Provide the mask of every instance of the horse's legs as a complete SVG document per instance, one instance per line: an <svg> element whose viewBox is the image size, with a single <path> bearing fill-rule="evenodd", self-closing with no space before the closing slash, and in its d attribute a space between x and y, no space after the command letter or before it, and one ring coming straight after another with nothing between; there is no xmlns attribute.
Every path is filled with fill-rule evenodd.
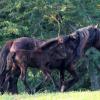
<svg viewBox="0 0 100 100"><path fill-rule="evenodd" d="M27 69L24 63L22 63L18 65L20 69L20 78L21 80L25 80L26 77L25 77Z"/></svg>
<svg viewBox="0 0 100 100"><path fill-rule="evenodd" d="M41 68L43 72L44 76L45 74L45 78L44 82L48 80L51 80L53 84L54 90L56 90L56 84L54 80L51 75L51 70L45 67L46 68L42 67L44 68Z"/></svg>
<svg viewBox="0 0 100 100"><path fill-rule="evenodd" d="M73 64L69 64L68 68L67 66L67 70L73 77L74 78L68 81L67 82L67 88L66 89L70 88L70 87L76 83L79 79L79 77L74 68Z"/></svg>
<svg viewBox="0 0 100 100"><path fill-rule="evenodd" d="M26 80L26 78L27 66L26 67L25 63L20 63L22 64L18 65L20 69L21 73L20 74L20 78L25 86L26 93L27 91L30 95L31 91L31 90Z"/></svg>
<svg viewBox="0 0 100 100"><path fill-rule="evenodd" d="M6 73L5 72L1 75L0 76L0 92L3 93L4 92L3 88L4 80L5 82Z"/></svg>
<svg viewBox="0 0 100 100"><path fill-rule="evenodd" d="M7 91L13 94L18 94L17 84L18 80L18 77L14 76L15 77L10 77L9 82L9 86Z"/></svg>
<svg viewBox="0 0 100 100"><path fill-rule="evenodd" d="M17 76L21 78L19 79L21 79L23 83L25 86L25 90L29 93L31 93L31 90L27 82L26 81L26 76L27 66L25 62L20 60L21 59L16 59L16 58L15 54L13 57L11 57L13 64L13 69L12 67L13 72L14 72L15 69L15 72L18 71L17 75L18 74ZM14 79L12 80L16 82L15 83L17 82L17 78L15 81ZM8 66L8 68L9 68L9 67ZM19 70L17 70L17 69L18 69ZM19 75L20 73L20 76ZM17 92L17 89L16 90ZM13 73L13 74L14 74L14 73Z"/></svg>
<svg viewBox="0 0 100 100"><path fill-rule="evenodd" d="M60 91L63 92L65 88L64 81L64 70L60 70Z"/></svg>
<svg viewBox="0 0 100 100"><path fill-rule="evenodd" d="M10 72L7 72L6 77L5 75L5 79L3 83L2 88L3 89L1 93L3 94L6 90L7 92L7 89L9 86Z"/></svg>
<svg viewBox="0 0 100 100"><path fill-rule="evenodd" d="M6 66L5 79L3 83L2 88L3 88L3 91L7 91L7 92L10 92L13 93L13 91L10 91L8 90L10 83L12 82L10 79L11 79L11 75L12 75L13 70L16 70L13 68L13 60L12 60L12 55L14 55L11 53L8 54L8 56L7 56L7 64L6 64L7 67ZM11 85L11 87L13 86ZM13 69L13 70L12 70Z"/></svg>
<svg viewBox="0 0 100 100"><path fill-rule="evenodd" d="M42 84L46 82L47 80L51 80L53 84L54 89L56 90L56 85L53 78L51 76L51 71L45 67L41 67L41 69L45 77L43 81L40 83L38 85L35 89L34 91L36 92L41 88Z"/></svg>
<svg viewBox="0 0 100 100"><path fill-rule="evenodd" d="M17 69L13 71L12 75L9 80L9 83L8 92L11 92L13 94L18 94L17 84L19 76L20 76L20 71L21 70Z"/></svg>

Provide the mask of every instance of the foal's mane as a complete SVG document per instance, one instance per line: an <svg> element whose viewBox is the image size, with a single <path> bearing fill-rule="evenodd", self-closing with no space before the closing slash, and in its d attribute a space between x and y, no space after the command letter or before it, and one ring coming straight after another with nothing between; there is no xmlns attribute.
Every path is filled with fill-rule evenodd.
<svg viewBox="0 0 100 100"><path fill-rule="evenodd" d="M58 39L60 38L57 37L55 38L53 38L46 41L46 42L42 44L37 48L43 49L41 50L48 48L54 44L58 43Z"/></svg>

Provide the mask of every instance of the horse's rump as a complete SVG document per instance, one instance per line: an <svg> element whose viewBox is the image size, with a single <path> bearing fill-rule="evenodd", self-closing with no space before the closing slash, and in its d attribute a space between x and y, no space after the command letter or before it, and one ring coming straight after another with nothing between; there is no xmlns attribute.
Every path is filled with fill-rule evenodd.
<svg viewBox="0 0 100 100"><path fill-rule="evenodd" d="M44 42L43 40L39 40L34 38L35 39L27 37L26 37L23 37L15 39L12 46L10 50L11 52L15 52L17 50L21 49L30 50L34 49L34 48L39 46L40 44Z"/></svg>

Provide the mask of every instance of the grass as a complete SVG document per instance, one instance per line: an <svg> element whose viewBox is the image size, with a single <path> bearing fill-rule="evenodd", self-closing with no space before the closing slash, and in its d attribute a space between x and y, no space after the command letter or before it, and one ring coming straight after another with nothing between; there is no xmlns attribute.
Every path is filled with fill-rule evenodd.
<svg viewBox="0 0 100 100"><path fill-rule="evenodd" d="M58 93L39 93L41 94L37 93L39 94L30 95L26 94L12 95L5 94L0 96L0 100L100 100L100 91L95 91L93 92L89 91L83 92L79 91L81 92L72 92Z"/></svg>

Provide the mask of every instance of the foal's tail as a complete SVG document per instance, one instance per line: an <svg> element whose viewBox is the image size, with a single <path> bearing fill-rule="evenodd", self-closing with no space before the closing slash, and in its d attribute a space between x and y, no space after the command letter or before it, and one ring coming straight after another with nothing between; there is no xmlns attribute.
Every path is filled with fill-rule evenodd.
<svg viewBox="0 0 100 100"><path fill-rule="evenodd" d="M1 50L0 55L0 75L5 71L7 62L7 56L10 51L11 45L12 47L13 40L12 40L10 41L9 41L5 44Z"/></svg>

